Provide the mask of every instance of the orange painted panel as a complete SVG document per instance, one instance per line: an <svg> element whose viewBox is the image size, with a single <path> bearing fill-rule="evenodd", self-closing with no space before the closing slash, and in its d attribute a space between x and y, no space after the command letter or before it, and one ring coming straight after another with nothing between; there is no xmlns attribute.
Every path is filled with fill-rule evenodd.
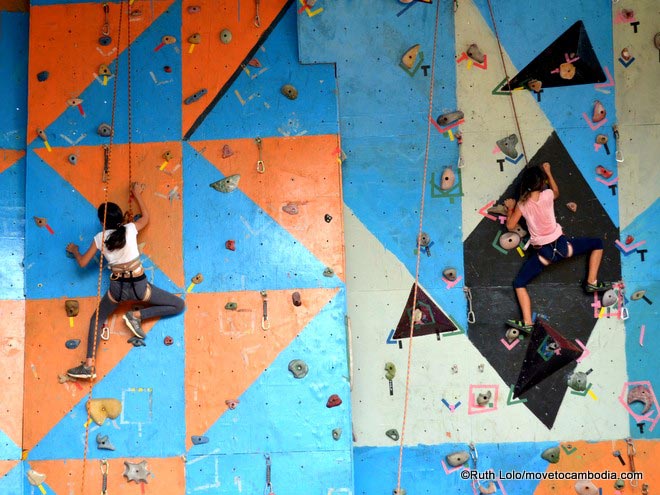
<svg viewBox="0 0 660 495"><path fill-rule="evenodd" d="M0 331L0 388L2 398L0 412L0 429L20 447L21 443L22 427L24 351L25 341L24 336L25 314L25 301L0 300L0 320L1 324Z"/></svg>
<svg viewBox="0 0 660 495"><path fill-rule="evenodd" d="M17 465L19 461L8 461L0 460L0 479L4 476L12 469Z"/></svg>
<svg viewBox="0 0 660 495"><path fill-rule="evenodd" d="M4 171L10 167L25 155L25 150L0 149L0 173L4 172Z"/></svg>
<svg viewBox="0 0 660 495"><path fill-rule="evenodd" d="M108 494L117 495L131 495L150 494L185 495L185 466L183 458L179 457L171 458L144 458L108 459ZM38 472L46 475L46 483L56 494L101 494L102 479L100 460L89 459L83 464L82 460L64 460L30 461L30 467ZM147 469L152 475L148 477L148 484L137 483L133 481L129 482L123 475L125 467L124 462L138 463L147 460ZM83 492L82 483L83 465L85 474L85 484Z"/></svg>
<svg viewBox="0 0 660 495"><path fill-rule="evenodd" d="M89 391L89 381L58 383L58 374L65 374L67 369L78 365L85 357L89 321L97 305L97 297L78 299L80 307L79 315L73 318L73 328L66 314L64 304L65 299L33 300L26 301L25 342L25 367L24 430L23 447L28 450L34 447ZM121 305L109 320L110 340L101 342L97 351L96 370L98 383L133 347L126 342L132 335L119 316L129 309L130 305ZM64 343L70 339L80 339L82 344L75 350L67 350ZM143 323L143 328L148 332L157 320L150 320Z"/></svg>
<svg viewBox="0 0 660 495"><path fill-rule="evenodd" d="M181 142L132 144L132 180L147 184L143 196L151 216L150 223L140 234L138 239L144 253L178 286L183 287L184 281L182 261L182 229L183 209L180 197L182 190ZM101 181L103 170L103 150L101 146L80 146L73 148L53 148L51 153L44 148L34 149L35 152L67 181L95 207L102 203L104 198L104 185ZM128 168L128 145L114 144L111 151L109 190L109 200L117 203L125 210L128 205L129 191ZM73 166L66 159L70 153L77 155L77 165ZM167 164L162 155L169 150L174 158ZM90 239L96 232L89 232ZM133 199L133 204L137 213L137 206Z"/></svg>
<svg viewBox="0 0 660 495"><path fill-rule="evenodd" d="M182 126L184 135L237 69L281 10L287 4L287 0L273 0L259 2L260 27L255 26L255 1L219 2L215 0L184 0L182 15L182 90L184 99L204 88L208 90L208 94L192 104L182 106ZM193 52L189 51L190 45L187 41L190 36L197 33L201 34L201 42L194 46ZM220 41L220 32L227 28L232 34L232 41L226 44ZM191 14L187 12L187 8L194 5L201 7L201 13Z"/></svg>
<svg viewBox="0 0 660 495"><path fill-rule="evenodd" d="M238 398L335 295L339 289L299 289L303 304L298 307L293 306L291 299L292 291L268 291L268 317L271 328L265 331L261 328L262 314L262 298L258 291L244 292L187 294L188 311L184 314L186 329L204 328L205 332L186 331L186 353L195 358L186 360L186 406L187 448L191 447L190 435L203 435L228 408L224 401ZM239 308L234 311L224 309L226 302L236 302Z"/></svg>
<svg viewBox="0 0 660 495"><path fill-rule="evenodd" d="M572 442L571 446L578 449L569 456L562 450L558 464L548 464L548 472L563 472L567 473L576 472L598 472L609 471L617 473L629 472L626 443L622 440L617 440L614 444L610 441L594 443L580 441ZM660 458L660 442L656 441L634 440L636 454L634 458L636 472L644 473L644 480L639 482L638 491L644 482L652 487L660 486L660 472L657 468L657 463ZM575 493L575 480L542 480L535 491L535 495L553 495ZM601 488L603 494L616 493L613 480L592 480L596 487ZM613 450L620 450L627 466L622 466L617 458L612 455ZM622 493L630 493L631 488L628 481ZM565 441L564 446L569 446Z"/></svg>
<svg viewBox="0 0 660 495"><path fill-rule="evenodd" d="M338 277L344 281L345 264L343 242L343 223L341 189L341 172L338 156L339 143L337 135L262 138L262 156L265 166L265 173L257 173L258 151L254 139L242 139L222 141L201 141L189 143L225 175L240 174L239 188L293 236L297 239L324 264L333 268ZM300 212L296 215L287 214L281 208L290 203L296 204ZM234 154L227 158L221 158L224 144L229 145ZM329 223L323 219L327 213L333 218Z"/></svg>
<svg viewBox="0 0 660 495"><path fill-rule="evenodd" d="M102 2L40 6L33 6L30 10L30 34L28 88L28 141L35 137L37 128L45 129L67 109L66 99L79 96L94 79L100 64L111 64L115 58L119 27L119 4L110 1L109 15L110 35L114 41L109 47L101 47L98 43L104 19ZM174 0L161 0L157 1L137 0L132 7L143 11L140 20L131 22L131 38L135 40L159 16L173 4ZM126 1L124 3L120 52L126 48L128 36L127 32ZM36 74L44 70L51 74L46 82L37 82Z"/></svg>

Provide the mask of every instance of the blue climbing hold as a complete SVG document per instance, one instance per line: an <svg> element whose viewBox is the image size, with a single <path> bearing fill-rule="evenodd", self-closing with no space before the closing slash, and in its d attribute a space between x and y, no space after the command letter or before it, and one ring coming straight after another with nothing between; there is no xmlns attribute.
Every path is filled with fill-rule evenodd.
<svg viewBox="0 0 660 495"><path fill-rule="evenodd" d="M191 440L194 445L204 444L209 442L209 438L205 436L197 436L193 435L192 437L191 435Z"/></svg>
<svg viewBox="0 0 660 495"><path fill-rule="evenodd" d="M42 71L37 74L37 79L39 82L43 82L47 80L49 76L49 72L47 71Z"/></svg>
<svg viewBox="0 0 660 495"><path fill-rule="evenodd" d="M81 341L79 340L81 339L71 339L66 341L65 345L67 349L76 349L79 345Z"/></svg>

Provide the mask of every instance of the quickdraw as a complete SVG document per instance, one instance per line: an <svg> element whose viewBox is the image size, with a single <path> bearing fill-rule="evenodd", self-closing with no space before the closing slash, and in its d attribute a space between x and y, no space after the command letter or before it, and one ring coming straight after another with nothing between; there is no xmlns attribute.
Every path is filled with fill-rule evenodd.
<svg viewBox="0 0 660 495"><path fill-rule="evenodd" d="M107 36L109 36L110 32L108 14L109 16L109 4L104 2L103 6L104 18L104 23L102 27L102 35Z"/></svg>
<svg viewBox="0 0 660 495"><path fill-rule="evenodd" d="M265 495L275 495L273 489L271 478L271 457L267 454L265 455L266 465L266 484L264 492Z"/></svg>
<svg viewBox="0 0 660 495"><path fill-rule="evenodd" d="M630 473L636 473L634 458L636 454L636 449L632 438L628 436L625 440L627 447L627 452L629 463ZM630 484L633 488L638 486L638 481L635 479L631 479Z"/></svg>
<svg viewBox="0 0 660 495"><path fill-rule="evenodd" d="M268 301L267 297L267 293L265 290L260 292L263 300L262 305L263 309L263 313L261 326L264 331L269 329L270 327L270 322L268 319L267 305Z"/></svg>
<svg viewBox="0 0 660 495"><path fill-rule="evenodd" d="M258 154L257 166L256 168L258 173L265 173L265 166L264 162L262 158L262 140L260 137L256 137L255 140L256 146L257 144Z"/></svg>
<svg viewBox="0 0 660 495"><path fill-rule="evenodd" d="M464 287L463 290L467 299L468 303L467 321L472 324L476 323L476 318L472 305L472 296L471 291L469 287Z"/></svg>
<svg viewBox="0 0 660 495"><path fill-rule="evenodd" d="M261 25L259 11L260 4L260 0L255 0L255 13L254 24L258 29Z"/></svg>
<svg viewBox="0 0 660 495"><path fill-rule="evenodd" d="M100 462L100 467L102 475L102 484L101 495L107 495L107 479L108 475L109 467L107 460L103 459Z"/></svg>

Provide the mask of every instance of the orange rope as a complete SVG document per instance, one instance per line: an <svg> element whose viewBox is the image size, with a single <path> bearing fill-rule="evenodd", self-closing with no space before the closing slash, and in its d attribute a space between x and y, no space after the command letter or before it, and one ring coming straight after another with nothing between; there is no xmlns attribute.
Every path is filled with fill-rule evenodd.
<svg viewBox="0 0 660 495"><path fill-rule="evenodd" d="M410 375L412 356L414 324L415 326L414 317L417 300L420 265L421 251L421 238L423 226L423 220L425 201L425 191L426 187L430 144L431 131L433 115L433 102L435 75L435 65L440 6L441 2L436 2L436 12L434 30L433 49L431 69L431 75L427 124L427 129L422 186L421 202L420 206L415 275L415 282L413 294L413 301L411 311L411 317L409 339L409 347L407 361L404 407L401 433L400 438L399 454L397 474L397 494L401 493L401 481L405 433L410 391Z"/></svg>

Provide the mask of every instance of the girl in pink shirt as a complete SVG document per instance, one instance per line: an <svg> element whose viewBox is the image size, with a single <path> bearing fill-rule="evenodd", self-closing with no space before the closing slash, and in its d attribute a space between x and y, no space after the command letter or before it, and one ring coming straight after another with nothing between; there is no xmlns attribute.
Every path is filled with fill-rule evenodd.
<svg viewBox="0 0 660 495"><path fill-rule="evenodd" d="M506 225L509 230L513 230L523 216L526 220L530 235L530 242L534 249L521 268L513 283L516 294L522 313L523 320L507 320L507 325L529 334L533 328L531 302L526 286L534 278L540 274L545 266L571 256L590 252L587 278L584 289L589 293L600 292L611 289L612 283L598 282L597 275L603 252L603 241L597 238L568 238L564 235L561 227L556 221L554 210L554 201L559 195L558 187L552 175L550 163L546 162L540 167L532 167L525 169L521 178L519 203L512 199L507 199L504 203L507 208L507 220Z"/></svg>

